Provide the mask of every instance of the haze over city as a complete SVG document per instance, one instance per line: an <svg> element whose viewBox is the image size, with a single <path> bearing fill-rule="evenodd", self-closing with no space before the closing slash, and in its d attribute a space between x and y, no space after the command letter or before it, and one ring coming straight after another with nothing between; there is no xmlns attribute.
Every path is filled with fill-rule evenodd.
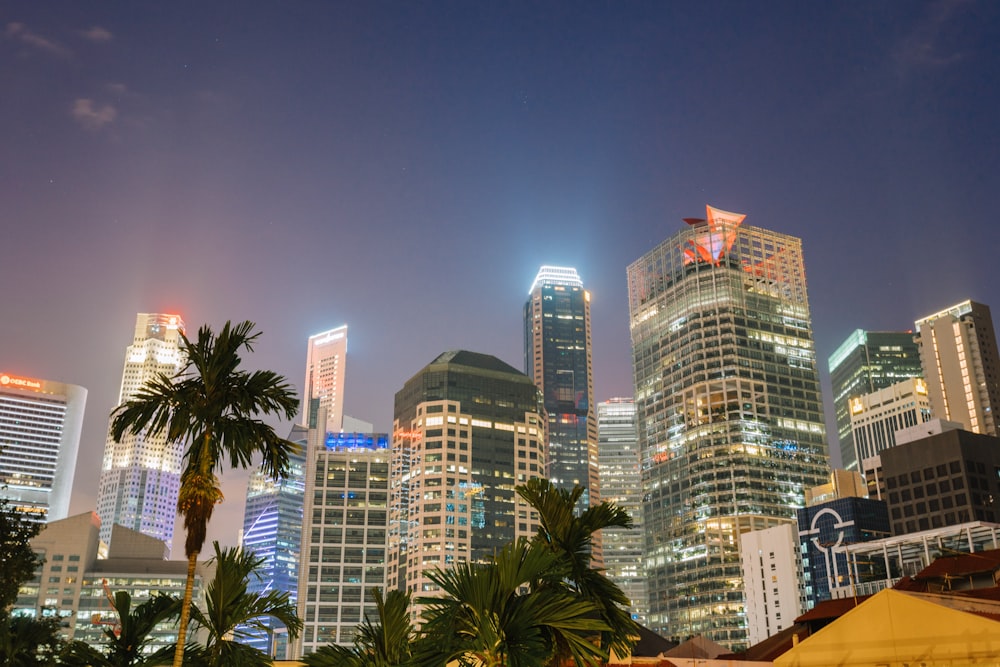
<svg viewBox="0 0 1000 667"><path fill-rule="evenodd" d="M137 312L177 312L193 333L200 324L252 319L264 333L249 366L280 371L301 391L308 335L346 323L349 328L345 413L390 430L394 391L442 351L459 348L492 354L523 368L522 306L540 264L574 266L592 295L594 391L598 400L633 394L625 268L711 205L748 215L745 222L802 238L819 369L853 329L910 329L915 319L969 298L1000 308L995 213L1000 183L996 119L1000 5L983 2L883 3L346 3L104 4L11 2L0 8L0 225L7 280L0 297L0 371L84 385L89 392L71 513L93 510L109 412L117 401L123 361ZM242 514L245 473L226 474L226 501L215 514L211 536L233 544ZM837 463L829 384L825 381L828 438Z"/></svg>

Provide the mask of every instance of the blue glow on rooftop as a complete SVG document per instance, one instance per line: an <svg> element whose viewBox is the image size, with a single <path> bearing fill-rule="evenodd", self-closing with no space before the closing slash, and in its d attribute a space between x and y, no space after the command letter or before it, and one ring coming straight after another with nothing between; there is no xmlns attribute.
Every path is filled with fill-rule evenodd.
<svg viewBox="0 0 1000 667"><path fill-rule="evenodd" d="M332 451L369 450L379 450L388 449L389 443L387 434L348 433L340 432L342 433L326 433L325 448Z"/></svg>

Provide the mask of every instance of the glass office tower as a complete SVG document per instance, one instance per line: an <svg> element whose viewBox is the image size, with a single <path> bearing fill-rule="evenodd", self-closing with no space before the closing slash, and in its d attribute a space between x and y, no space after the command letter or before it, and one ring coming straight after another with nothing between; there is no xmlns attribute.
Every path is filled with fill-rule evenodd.
<svg viewBox="0 0 1000 667"><path fill-rule="evenodd" d="M591 351L590 296L574 268L542 266L534 281L524 308L525 371L541 391L548 422L548 446L546 475L557 487L572 490L577 484L586 488L580 502L580 510L600 502L597 443L597 426L591 398L593 391Z"/></svg>
<svg viewBox="0 0 1000 667"><path fill-rule="evenodd" d="M678 639L700 634L737 650L746 646L747 634L739 552L740 533L763 529L794 518L796 509L804 505L804 490L825 482L828 467L824 423L800 240L791 236L741 224L745 216L707 207L707 219L687 219L688 227L676 233L628 267L631 335L640 448L643 462L644 519L646 526L645 565L650 593L650 628Z"/></svg>

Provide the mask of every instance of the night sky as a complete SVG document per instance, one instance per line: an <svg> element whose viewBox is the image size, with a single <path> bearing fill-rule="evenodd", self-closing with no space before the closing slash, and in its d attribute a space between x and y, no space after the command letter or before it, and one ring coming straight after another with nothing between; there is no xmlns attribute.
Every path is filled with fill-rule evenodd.
<svg viewBox="0 0 1000 667"><path fill-rule="evenodd" d="M748 215L746 223L802 237L818 356L831 415L826 359L852 329L910 329L915 319L971 297L1000 309L998 108L1000 103L1000 2L462 2L8 2L0 7L0 236L4 275L0 299L0 371L84 385L89 397L71 512L93 510L109 412L115 404L136 312L179 312L190 327L250 318L265 334L247 366L277 370L301 390L307 336L346 323L349 327L345 412L389 430L394 391L440 352L457 347L488 353L523 368L521 308L540 264L575 265L591 293L596 399L632 394L625 267L711 205ZM241 522L246 474L225 477L226 501L217 511L210 536L233 543Z"/></svg>

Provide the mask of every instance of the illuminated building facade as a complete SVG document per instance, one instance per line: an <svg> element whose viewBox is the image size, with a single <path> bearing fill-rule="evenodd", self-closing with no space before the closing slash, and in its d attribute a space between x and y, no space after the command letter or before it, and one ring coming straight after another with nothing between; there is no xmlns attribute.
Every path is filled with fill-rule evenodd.
<svg viewBox="0 0 1000 667"><path fill-rule="evenodd" d="M161 540L170 547L172 543L184 444L167 442L166 435L150 436L143 432L136 435L126 433L119 443L111 437L110 424L99 483L97 510L101 520L101 539L110 545L113 525L118 524ZM169 377L176 375L186 362L180 346L185 324L178 315L141 313L137 317L133 343L127 348L118 406L132 398L145 383L163 374Z"/></svg>
<svg viewBox="0 0 1000 667"><path fill-rule="evenodd" d="M96 647L107 641L103 631L118 627L118 615L108 597L121 590L131 594L133 608L157 594L166 594L179 599L183 596L187 574L187 562L180 560L165 560L166 545L158 539L135 532L120 525L114 527L113 546L103 553L99 538L100 520L95 512L88 512L48 523L31 542L31 548L45 560L36 570L35 577L21 586L15 604L9 609L12 616L59 617L61 636L68 641L79 640ZM167 618L150 629L148 652L174 645L177 639L177 618ZM194 585L194 600L200 599L204 582L212 576L212 566L203 561L197 564ZM192 624L190 637L192 641L205 642L208 633Z"/></svg>
<svg viewBox="0 0 1000 667"><path fill-rule="evenodd" d="M307 428L295 424L288 436L289 440L300 445L302 449L290 456L289 475L276 481L259 468L252 473L248 482L241 542L242 547L265 561L256 571L261 578L250 578L249 591L260 593L272 591L288 593L294 604L298 593L298 571L300 565L306 458ZM249 628L242 629L252 636L244 642L262 651L268 656L281 658L286 657L287 632L274 632L273 625L278 622L270 618L259 619L269 630L265 632Z"/></svg>
<svg viewBox="0 0 1000 667"><path fill-rule="evenodd" d="M597 404L599 455L599 467L602 489L602 499L625 509L632 519L633 527L629 529L609 528L602 530L605 575L620 587L631 601L630 612L637 622L645 625L648 606L648 594L642 560L644 541L644 526L642 518L642 498L639 445L637 434L635 404L631 398L615 398Z"/></svg>
<svg viewBox="0 0 1000 667"><path fill-rule="evenodd" d="M425 575L429 570L459 562L484 561L505 545L521 537L530 538L538 530L537 514L515 493L515 486L544 474L545 439L539 392L530 378L493 356L465 351L444 352L405 383L395 396L392 443L388 585L422 596L436 589Z"/></svg>
<svg viewBox="0 0 1000 667"><path fill-rule="evenodd" d="M574 268L542 266L532 284L524 310L524 329L525 371L541 392L547 419L548 442L546 475L557 487L570 490L579 484L587 489L581 499L581 510L601 501L597 457L597 428L592 401L593 392L591 347L590 296Z"/></svg>
<svg viewBox="0 0 1000 667"><path fill-rule="evenodd" d="M853 332L829 358L828 363L833 391L842 468L858 470L860 461L857 457L849 404L853 399L885 388L902 381L923 376L919 351L911 332L884 331L880 332L870 332L859 329Z"/></svg>
<svg viewBox="0 0 1000 667"><path fill-rule="evenodd" d="M828 470L823 415L800 240L784 234L741 225L745 216L708 207L707 220L687 219L689 227L673 235L627 268L636 406L643 471L646 574L650 592L649 627L662 635L683 638L702 634L735 650L746 646L747 636L738 536L746 531L766 529L793 518L795 509L803 505L804 490L823 482Z"/></svg>
<svg viewBox="0 0 1000 667"><path fill-rule="evenodd" d="M926 381L921 378L912 378L866 395L851 397L849 405L852 432L857 461L862 462L878 455L886 449L896 445L896 431L911 427L930 421L931 411Z"/></svg>
<svg viewBox="0 0 1000 667"><path fill-rule="evenodd" d="M347 345L347 325L339 327L311 336L308 341L306 368L302 400L303 416L303 425L309 428L317 428L321 430L338 431L342 428ZM324 425L317 425L316 420L319 408L325 408L328 422Z"/></svg>
<svg viewBox="0 0 1000 667"><path fill-rule="evenodd" d="M81 386L0 373L0 494L9 499L12 505L39 523L66 518L68 512L87 394L87 390Z"/></svg>
<svg viewBox="0 0 1000 667"><path fill-rule="evenodd" d="M333 433L312 429L309 433L302 539L302 557L298 580L298 615L305 622L296 655L311 653L321 646L332 643L351 645L358 625L367 617L377 619L371 590L386 587L386 544L389 473L389 439L387 434Z"/></svg>
<svg viewBox="0 0 1000 667"><path fill-rule="evenodd" d="M966 301L916 321L916 340L919 347L924 376L927 381L932 413L935 418L961 423L966 430L1000 437L997 412L1000 408L1000 360L994 328L989 307L972 301Z"/></svg>

